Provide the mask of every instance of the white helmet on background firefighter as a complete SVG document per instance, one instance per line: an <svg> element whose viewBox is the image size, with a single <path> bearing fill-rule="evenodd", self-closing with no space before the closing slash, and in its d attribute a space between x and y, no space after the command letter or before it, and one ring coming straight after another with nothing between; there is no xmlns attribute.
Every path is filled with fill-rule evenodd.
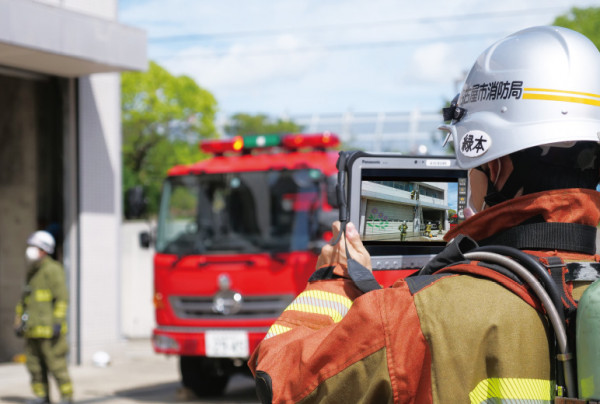
<svg viewBox="0 0 600 404"><path fill-rule="evenodd" d="M520 189L525 194L563 187L561 183L572 183L573 176L579 177L580 188L595 188L598 180L598 145L600 130L600 52L587 37L569 29L549 25L522 30L495 43L480 55L468 75L461 92L444 111L444 118L451 123L440 127L452 136L458 164L464 168L474 168L509 154L515 170L502 190L489 190L487 194L501 192L485 201L490 205L512 198ZM569 182L560 179L568 175Z"/></svg>
<svg viewBox="0 0 600 404"><path fill-rule="evenodd" d="M39 248L49 254L53 254L55 247L55 242L54 238L50 233L46 231L41 230L35 232L30 235L27 241L27 246L34 246Z"/></svg>

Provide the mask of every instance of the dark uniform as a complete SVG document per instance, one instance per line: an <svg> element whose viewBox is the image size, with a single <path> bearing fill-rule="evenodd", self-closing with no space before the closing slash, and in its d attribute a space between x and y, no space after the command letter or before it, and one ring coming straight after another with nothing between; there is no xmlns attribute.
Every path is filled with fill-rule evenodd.
<svg viewBox="0 0 600 404"><path fill-rule="evenodd" d="M28 271L22 297L16 308L17 321L21 323L20 331L25 338L26 366L31 375L31 386L36 397L43 398L49 397L48 373L52 374L56 380L62 397L67 401L71 400L73 390L67 367L67 360L68 346L66 338L66 316L68 304L68 292L66 286L64 271L60 264L47 255L39 261L33 264Z"/></svg>

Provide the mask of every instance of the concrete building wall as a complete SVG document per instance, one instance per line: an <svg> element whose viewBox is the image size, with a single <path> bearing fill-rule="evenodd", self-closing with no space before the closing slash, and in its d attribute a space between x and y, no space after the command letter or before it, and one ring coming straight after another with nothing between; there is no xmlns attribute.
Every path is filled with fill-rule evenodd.
<svg viewBox="0 0 600 404"><path fill-rule="evenodd" d="M21 294L25 272L24 243L30 231L36 227L37 197L35 191L37 180L36 137L36 94L34 82L0 75L0 111L4 112L0 116L0 150L0 342L0 361L9 360L13 355L21 350L22 342L15 337L13 332L14 308Z"/></svg>
<svg viewBox="0 0 600 404"><path fill-rule="evenodd" d="M147 64L145 32L117 23L117 0L0 0L0 141L2 145L0 149L0 362L18 351L19 345L13 334L13 311L22 288L24 263L24 242L31 231L51 225L60 228L58 258L64 265L70 292L69 335L73 363L88 362L97 350L109 351L122 338L121 321L120 234L121 216L121 150L120 71L145 69ZM40 81L49 84L43 90ZM4 76L11 76L5 84Z"/></svg>
<svg viewBox="0 0 600 404"><path fill-rule="evenodd" d="M110 350L110 346L120 339L120 244L121 204L121 173L120 74L100 74L79 79L79 127L80 213L79 218L80 240L80 279L79 283L80 309L79 317L81 333L81 361L89 361L96 350Z"/></svg>

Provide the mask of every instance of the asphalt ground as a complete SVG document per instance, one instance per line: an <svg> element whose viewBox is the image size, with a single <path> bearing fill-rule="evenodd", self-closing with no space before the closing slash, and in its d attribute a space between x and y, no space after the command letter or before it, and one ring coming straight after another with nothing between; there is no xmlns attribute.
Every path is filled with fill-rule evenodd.
<svg viewBox="0 0 600 404"><path fill-rule="evenodd" d="M73 382L75 403L82 404L100 403L105 404L118 404L141 403L145 404L176 403L258 403L255 393L253 380L248 376L236 375L231 379L223 396L207 398L199 398L181 386L178 365L178 358L155 354L148 339L123 341L118 354L113 356L109 365L101 368L92 364L72 365L68 368ZM32 396L29 381L29 375L23 363L5 363L0 365L0 403L26 403ZM55 402L59 402L59 394L56 386L52 380L51 389L51 399Z"/></svg>

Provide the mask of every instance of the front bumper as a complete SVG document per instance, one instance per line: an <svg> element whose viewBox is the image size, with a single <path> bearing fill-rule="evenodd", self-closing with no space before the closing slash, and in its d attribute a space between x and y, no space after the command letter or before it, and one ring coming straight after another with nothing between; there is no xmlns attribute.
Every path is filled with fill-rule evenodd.
<svg viewBox="0 0 600 404"><path fill-rule="evenodd" d="M172 355L185 356L205 356L230 357L238 357L246 359L264 338L268 330L268 327L250 327L246 328L242 327L228 328L188 327L160 326L153 329L152 344L155 352ZM247 354L234 354L234 356L230 356L225 353L215 353L210 348L210 342L208 342L209 351L207 356L207 333L221 333L226 336L229 333L237 338L244 334L247 336L247 349L242 350ZM238 349L234 352L240 352Z"/></svg>

